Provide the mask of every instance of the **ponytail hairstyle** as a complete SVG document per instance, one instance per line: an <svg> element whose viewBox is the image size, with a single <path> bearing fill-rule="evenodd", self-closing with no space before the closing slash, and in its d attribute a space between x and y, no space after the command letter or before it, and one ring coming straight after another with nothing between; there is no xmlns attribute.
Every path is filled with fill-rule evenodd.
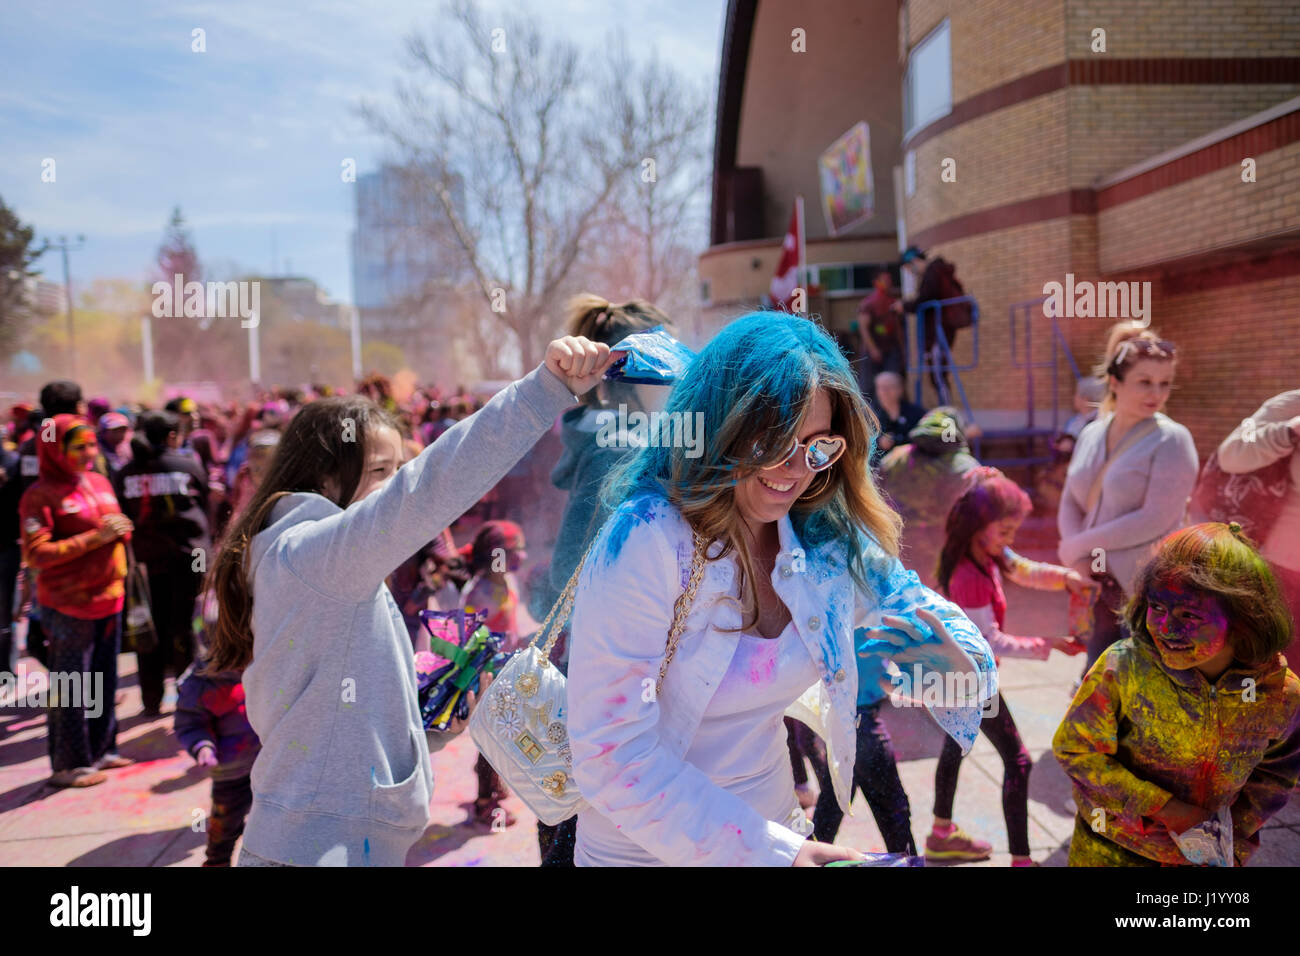
<svg viewBox="0 0 1300 956"><path fill-rule="evenodd" d="M607 300L592 293L581 293L567 302L564 335L581 336L612 347L630 334L647 330L659 325L672 326L669 318L651 303L640 299L633 299L620 305L613 305ZM612 401L634 395L634 387L615 382L603 383ZM583 404L597 408L601 403L596 389L592 389L579 399Z"/></svg>
<svg viewBox="0 0 1300 956"><path fill-rule="evenodd" d="M301 491L324 495L326 480L332 478L339 488L337 505L346 509L360 484L366 458L366 446L377 427L398 428L394 418L374 402L358 395L323 399L304 405L285 427L266 477L254 493L246 509L226 535L206 584L216 593L218 614L210 645L209 672L242 670L252 661L253 637L251 622L253 596L246 565L251 539L267 526L274 505L284 496Z"/></svg>
<svg viewBox="0 0 1300 956"><path fill-rule="evenodd" d="M946 519L945 538L937 563L936 576L941 591L947 595L952 576L961 561L969 556L972 543L985 527L1009 517L1026 517L1032 509L1031 500L1025 491L996 468L980 465L967 473L965 491L952 506ZM1003 571L1009 571L1002 554L990 555Z"/></svg>
<svg viewBox="0 0 1300 956"><path fill-rule="evenodd" d="M1105 391L1099 410L1099 417L1115 411L1116 397L1110 382L1112 376L1119 381L1123 381L1129 369L1139 360L1176 361L1176 350L1173 344L1160 338L1155 332L1132 321L1125 321L1112 326L1109 332L1104 362L1094 368L1094 374L1103 384Z"/></svg>

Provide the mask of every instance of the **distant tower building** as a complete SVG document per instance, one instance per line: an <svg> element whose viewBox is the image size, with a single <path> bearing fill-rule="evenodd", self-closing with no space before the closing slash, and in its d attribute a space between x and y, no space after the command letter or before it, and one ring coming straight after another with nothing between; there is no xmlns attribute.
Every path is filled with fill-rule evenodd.
<svg viewBox="0 0 1300 956"><path fill-rule="evenodd" d="M360 317L362 342L380 340L403 348L413 369L426 364L437 345L441 331L437 303L462 276L462 262L450 227L436 197L417 184L400 166L384 166L378 171L359 176L356 185L355 227L351 242L353 285L353 300ZM463 185L455 180L447 185L457 210L463 209Z"/></svg>

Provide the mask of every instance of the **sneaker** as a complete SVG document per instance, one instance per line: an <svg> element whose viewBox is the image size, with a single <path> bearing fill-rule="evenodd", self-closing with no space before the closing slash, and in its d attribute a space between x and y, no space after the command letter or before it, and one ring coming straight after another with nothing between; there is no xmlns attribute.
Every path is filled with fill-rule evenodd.
<svg viewBox="0 0 1300 956"><path fill-rule="evenodd" d="M992 853L992 847L990 843L972 837L959 827L955 827L946 837L939 837L933 831L927 836L925 850L925 859L939 862L974 862L988 859Z"/></svg>
<svg viewBox="0 0 1300 956"><path fill-rule="evenodd" d="M103 783L107 780L107 775L101 771L88 767L82 767L69 770L59 771L53 774L48 781L51 786L62 788L84 788Z"/></svg>

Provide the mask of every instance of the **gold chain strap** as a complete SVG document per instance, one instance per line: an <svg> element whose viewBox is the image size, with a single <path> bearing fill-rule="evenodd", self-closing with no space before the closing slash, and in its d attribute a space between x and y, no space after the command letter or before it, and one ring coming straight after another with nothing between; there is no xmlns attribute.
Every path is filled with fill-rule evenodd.
<svg viewBox="0 0 1300 956"><path fill-rule="evenodd" d="M674 618L668 636L666 655L660 670L655 693L661 692L663 681L676 650L688 615L703 577L706 543L698 533L693 532L694 546L691 571L687 586L674 604ZM562 623L568 620L574 603L577 582L595 544L594 540L587 550L529 646L535 646L542 635L551 629L540 655L544 663L549 663L550 654L559 635ZM554 619L555 626L550 628Z"/></svg>
<svg viewBox="0 0 1300 956"><path fill-rule="evenodd" d="M530 645L534 647L542 635L546 633L559 610L559 617L549 635L541 654L543 662L549 662L550 654L559 635L562 623L568 620L573 606L578 578L590 555L595 543L594 538L566 584L559 598L552 607Z"/></svg>
<svg viewBox="0 0 1300 956"><path fill-rule="evenodd" d="M674 603L674 619L668 636L667 649L656 686L656 696L662 691L662 685L669 666L674 655L689 612L703 577L705 560L706 542L698 533L693 533L694 541L694 549L690 576L686 588Z"/></svg>

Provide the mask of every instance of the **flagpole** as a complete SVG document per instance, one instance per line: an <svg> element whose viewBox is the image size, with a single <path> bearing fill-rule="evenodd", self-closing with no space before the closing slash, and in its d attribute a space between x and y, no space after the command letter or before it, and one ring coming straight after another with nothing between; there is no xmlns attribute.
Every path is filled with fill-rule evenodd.
<svg viewBox="0 0 1300 956"><path fill-rule="evenodd" d="M804 315L808 315L808 301L809 293L807 281L804 211L804 201L802 195L796 195L796 207L797 225L796 229L797 247L797 287L804 289Z"/></svg>

